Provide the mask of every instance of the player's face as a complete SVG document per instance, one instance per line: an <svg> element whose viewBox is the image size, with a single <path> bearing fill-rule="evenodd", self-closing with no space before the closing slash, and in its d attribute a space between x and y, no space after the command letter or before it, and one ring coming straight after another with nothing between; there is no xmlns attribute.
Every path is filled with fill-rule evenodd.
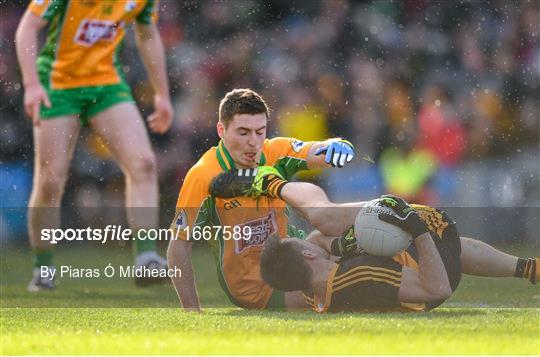
<svg viewBox="0 0 540 357"><path fill-rule="evenodd" d="M258 114L235 114L226 128L221 122L218 122L218 135L221 137L226 148L229 152L237 168L249 168L256 167L259 162L265 138L266 138L267 120L266 114L262 113Z"/></svg>

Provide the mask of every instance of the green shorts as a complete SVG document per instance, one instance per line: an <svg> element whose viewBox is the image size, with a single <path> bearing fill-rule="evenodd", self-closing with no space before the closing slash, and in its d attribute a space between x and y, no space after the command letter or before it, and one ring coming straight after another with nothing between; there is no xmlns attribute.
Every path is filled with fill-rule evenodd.
<svg viewBox="0 0 540 357"><path fill-rule="evenodd" d="M123 81L118 84L101 86L83 87L68 89L51 89L43 79L42 82L47 91L51 104L51 109L42 105L40 113L42 119L47 119L69 115L78 115L82 126L88 126L90 118L116 104L123 102L134 102L134 100L129 85Z"/></svg>

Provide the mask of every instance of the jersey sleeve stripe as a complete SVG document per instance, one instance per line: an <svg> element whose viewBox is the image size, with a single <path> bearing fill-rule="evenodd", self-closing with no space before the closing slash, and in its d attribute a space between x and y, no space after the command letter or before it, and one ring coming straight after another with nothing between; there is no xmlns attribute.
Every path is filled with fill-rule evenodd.
<svg viewBox="0 0 540 357"><path fill-rule="evenodd" d="M46 9L43 13L42 18L47 19L45 20L50 20L54 15L56 12L58 6L59 8L59 1L51 0L48 4Z"/></svg>
<svg viewBox="0 0 540 357"><path fill-rule="evenodd" d="M401 278L401 272L399 271L389 269L380 267L361 265L363 266L358 266L345 272L345 273L335 276L335 279L334 279L336 283L340 280L358 271L375 271L389 274L396 278Z"/></svg>
<svg viewBox="0 0 540 357"><path fill-rule="evenodd" d="M315 311L321 313L326 312L330 306L333 292L333 283L335 276L336 273L339 267L340 266L336 264L334 268L331 270L327 281L326 294L324 303L322 307L322 308L315 307Z"/></svg>
<svg viewBox="0 0 540 357"><path fill-rule="evenodd" d="M359 277L372 277L383 278L389 281L400 284L401 278L382 273L371 271L360 271L341 280L337 282L334 281L333 285L334 289L341 286L342 285L347 283L351 280L353 280Z"/></svg>
<svg viewBox="0 0 540 357"><path fill-rule="evenodd" d="M49 20L51 16L50 10L54 7L50 6L52 5L54 1L52 0L44 0L40 1L32 0L29 6L29 10L35 15L39 17L44 19Z"/></svg>
<svg viewBox="0 0 540 357"><path fill-rule="evenodd" d="M334 292L338 291L344 288L357 283L367 281L373 281L385 283L399 288L401 283L397 283L393 281L391 281L387 279L374 277L373 276L370 276L366 277L358 278L347 283L346 283L334 288Z"/></svg>
<svg viewBox="0 0 540 357"><path fill-rule="evenodd" d="M418 262L413 258L409 252L405 251L395 256L392 259L401 265L406 266L415 270L416 271L418 271L419 267L418 266Z"/></svg>
<svg viewBox="0 0 540 357"><path fill-rule="evenodd" d="M144 25L149 25L157 22L158 14L158 5L157 0L147 0L147 1L141 12L137 15L136 20L139 23L146 24Z"/></svg>

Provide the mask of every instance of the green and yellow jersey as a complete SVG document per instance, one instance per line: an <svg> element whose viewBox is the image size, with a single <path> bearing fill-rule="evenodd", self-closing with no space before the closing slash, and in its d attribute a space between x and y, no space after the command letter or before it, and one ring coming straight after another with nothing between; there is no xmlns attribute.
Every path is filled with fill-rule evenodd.
<svg viewBox="0 0 540 357"><path fill-rule="evenodd" d="M47 78L51 89L66 89L119 84L122 80L122 72L118 58L118 52L126 30L126 26L134 21L145 24L155 23L157 19L157 0L79 0L75 1L61 0L33 0L29 6L29 10L34 14L50 22L46 43L37 60L38 70L41 78Z"/></svg>
<svg viewBox="0 0 540 357"><path fill-rule="evenodd" d="M202 240L200 227L213 227L211 237L208 241L216 259L220 283L232 302L239 306L249 308L265 308L272 294L272 288L261 280L259 269L260 256L264 242L273 234L278 234L282 238L287 236L288 221L285 202L279 199L238 197L231 199L216 198L209 195L209 185L213 177L224 171L234 169L234 162L221 141L217 146L207 151L189 171L185 178L178 197L176 215L171 227L179 239L194 241ZM312 143L306 143L290 138L275 138L265 140L259 165L274 165L289 179L298 171L307 169L306 159ZM245 227L249 227L247 231L250 235L242 235L242 239L233 239L235 227L237 232L244 232Z"/></svg>

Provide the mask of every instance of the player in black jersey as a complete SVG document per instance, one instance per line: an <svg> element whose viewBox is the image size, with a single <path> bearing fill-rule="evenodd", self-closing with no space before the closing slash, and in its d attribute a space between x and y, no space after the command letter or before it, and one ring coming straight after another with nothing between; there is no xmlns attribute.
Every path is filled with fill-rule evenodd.
<svg viewBox="0 0 540 357"><path fill-rule="evenodd" d="M331 202L321 188L308 182L287 182L275 167L264 167L264 170L255 171L253 176L239 176L233 171L225 172L215 177L210 186L211 195L218 197L231 197L248 194L283 199L318 229L308 236L309 241L318 245L335 255L349 255L356 247L356 241L351 227L358 213L367 202L355 202L338 204ZM428 227L442 256L451 277L456 277L462 273L471 275L489 277L510 277L525 278L535 285L540 279L540 258L522 258L505 253L479 240L466 237L459 237L455 223L444 213L434 208L420 205L411 205ZM406 252L398 257L402 264L415 268L418 264L414 246ZM451 256L453 260L460 256L460 264L446 264ZM391 200L399 198L387 197ZM341 235L341 239L334 238ZM456 278L450 282L460 280Z"/></svg>
<svg viewBox="0 0 540 357"><path fill-rule="evenodd" d="M411 234L415 242L402 257L378 257L363 253L336 261L332 260L331 254L312 242L294 238L288 238L280 241L276 236L268 240L261 256L261 274L264 280L276 289L287 291L302 290L307 301L316 312L332 311L385 310L424 310L436 307L449 298L461 279L459 239L457 231L451 227L445 240L440 239L436 234L429 231L428 227L416 211L401 199L394 200L398 203L393 207L399 217L380 213L379 219L398 226ZM413 255L418 266L414 267L406 264L406 254Z"/></svg>

